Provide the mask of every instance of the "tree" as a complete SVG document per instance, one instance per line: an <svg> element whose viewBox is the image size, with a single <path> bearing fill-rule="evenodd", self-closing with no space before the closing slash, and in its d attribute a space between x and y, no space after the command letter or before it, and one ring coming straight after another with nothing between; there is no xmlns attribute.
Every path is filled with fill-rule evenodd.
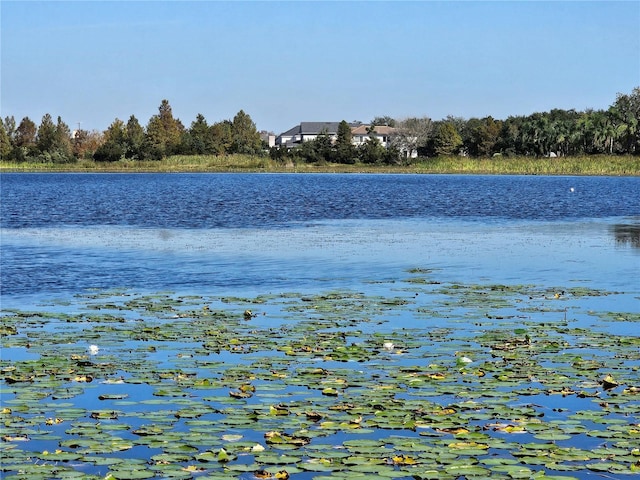
<svg viewBox="0 0 640 480"><path fill-rule="evenodd" d="M43 117L37 131L36 142L37 150L41 153L48 153L52 152L56 139L56 126L53 121L51 115L47 112Z"/></svg>
<svg viewBox="0 0 640 480"><path fill-rule="evenodd" d="M396 165L401 163L403 156L396 146L388 145L384 152L382 160L384 164L391 165Z"/></svg>
<svg viewBox="0 0 640 480"><path fill-rule="evenodd" d="M232 138L231 153L246 154L255 154L261 152L261 138L251 117L242 110L240 110L235 116L232 122Z"/></svg>
<svg viewBox="0 0 640 480"><path fill-rule="evenodd" d="M289 149L285 147L274 146L269 149L269 154L270 158L278 163L282 164L292 160L294 156L293 152Z"/></svg>
<svg viewBox="0 0 640 480"><path fill-rule="evenodd" d="M113 142L105 142L97 148L94 154L93 153L93 158L98 162L114 162L119 160L123 157L124 153L124 149L119 145Z"/></svg>
<svg viewBox="0 0 640 480"><path fill-rule="evenodd" d="M57 156L57 161L62 162L67 162L73 159L71 139L71 131L67 124L63 122L60 116L58 116L56 125L54 145L54 152Z"/></svg>
<svg viewBox="0 0 640 480"><path fill-rule="evenodd" d="M338 125L336 142L335 143L335 158L338 163L350 164L355 163L355 159L357 154L356 150L352 142L352 131L350 126L344 119Z"/></svg>
<svg viewBox="0 0 640 480"><path fill-rule="evenodd" d="M293 151L294 156L297 158L301 158L304 162L309 163L316 163L320 161L316 147L316 143L315 139L308 141L302 142L299 147L295 148Z"/></svg>
<svg viewBox="0 0 640 480"><path fill-rule="evenodd" d="M458 153L463 144L462 138L453 123L449 122L442 122L437 126L433 141L433 153L438 156L450 156Z"/></svg>
<svg viewBox="0 0 640 480"><path fill-rule="evenodd" d="M314 144L314 148L317 154L317 162L329 162L332 160L334 149L331 137L328 134L327 130L325 129L311 142Z"/></svg>
<svg viewBox="0 0 640 480"><path fill-rule="evenodd" d="M462 136L462 133L467 124L467 120L462 117L455 116L451 115L449 115L442 121L452 124L458 133Z"/></svg>
<svg viewBox="0 0 640 480"><path fill-rule="evenodd" d="M372 126L368 129L369 137L358 149L361 162L369 164L377 164L381 163L385 156L386 150L375 134L375 126Z"/></svg>
<svg viewBox="0 0 640 480"><path fill-rule="evenodd" d="M200 154L198 155L212 153L211 131L204 116L202 114L198 114L195 121L193 121L189 129L184 136L183 145L183 153L190 154Z"/></svg>
<svg viewBox="0 0 640 480"><path fill-rule="evenodd" d="M72 139L72 150L73 154L76 159L92 159L94 154L101 144L104 143L103 138L103 134L94 130L95 131L88 131L80 129L75 132Z"/></svg>
<svg viewBox="0 0 640 480"><path fill-rule="evenodd" d="M508 156L521 155L527 155L528 153L525 147L523 138L524 132L523 130L524 116L510 116L502 123L502 127L500 135L500 139L496 147L501 153Z"/></svg>
<svg viewBox="0 0 640 480"><path fill-rule="evenodd" d="M31 154L35 151L36 147L37 125L27 117L24 117L18 126L15 131L13 145L13 150L11 154L11 158L19 162L26 161Z"/></svg>
<svg viewBox="0 0 640 480"><path fill-rule="evenodd" d="M606 130L607 116L605 111L602 110L590 111L588 126L588 138L590 146L589 150L591 154L596 154L605 153L606 149Z"/></svg>
<svg viewBox="0 0 640 480"><path fill-rule="evenodd" d="M13 147L15 144L16 122L14 116L6 116L3 122L3 126L10 142Z"/></svg>
<svg viewBox="0 0 640 480"><path fill-rule="evenodd" d="M124 122L120 119L116 118L110 125L104 133L104 141L113 143L123 147L125 143L126 134Z"/></svg>
<svg viewBox="0 0 640 480"><path fill-rule="evenodd" d="M392 145L402 152L410 158L421 149L425 148L433 130L433 123L431 119L427 117L417 118L408 118L399 122L392 140Z"/></svg>
<svg viewBox="0 0 640 480"><path fill-rule="evenodd" d="M292 150L293 155L300 158L307 163L323 163L331 160L334 152L331 138L325 129L312 140L302 142L301 146Z"/></svg>
<svg viewBox="0 0 640 480"><path fill-rule="evenodd" d="M71 134L69 127L63 122L60 116L56 117L58 122L54 123L51 115L47 113L43 117L42 121L37 131L36 140L36 147L38 154L38 160L42 162L64 163L73 159L72 153Z"/></svg>
<svg viewBox="0 0 640 480"><path fill-rule="evenodd" d="M35 146L36 142L37 132L37 128L35 123L27 117L24 117L21 121L19 125L16 129L15 138L15 145L18 147L30 148Z"/></svg>
<svg viewBox="0 0 640 480"><path fill-rule="evenodd" d="M581 113L576 121L576 130L577 134L576 145L576 151L580 154L586 154L590 152L592 141L591 143L592 129L592 110L588 110Z"/></svg>
<svg viewBox="0 0 640 480"><path fill-rule="evenodd" d="M381 117L376 117L371 121L371 125L378 126L383 126L396 127L397 123L395 119L389 116L379 116Z"/></svg>
<svg viewBox="0 0 640 480"><path fill-rule="evenodd" d="M104 142L96 150L93 156L96 161L105 162L112 162L120 160L124 156L126 149L126 133L124 121L116 118L104 133Z"/></svg>
<svg viewBox="0 0 640 480"><path fill-rule="evenodd" d="M0 122L0 158L4 161L8 160L10 156L12 151L12 147L9 136L5 128L5 124L2 122Z"/></svg>
<svg viewBox="0 0 640 480"><path fill-rule="evenodd" d="M211 145L210 147L213 154L218 155L225 155L231 152L233 142L232 123L228 119L214 124L210 127L210 139Z"/></svg>
<svg viewBox="0 0 640 480"><path fill-rule="evenodd" d="M640 87L635 87L630 95L618 93L614 104L609 108L609 112L612 118L613 123L617 125L618 140L620 144L620 152L633 154L640 152Z"/></svg>
<svg viewBox="0 0 640 480"><path fill-rule="evenodd" d="M125 127L125 158L132 159L141 159L143 156L143 148L145 137L145 133L137 118L133 115L131 115Z"/></svg>
<svg viewBox="0 0 640 480"><path fill-rule="evenodd" d="M172 110L168 100L164 99L159 107L159 113L151 117L147 126L143 151L145 157L159 160L163 157L177 153L182 139L183 126L179 120L173 117Z"/></svg>
<svg viewBox="0 0 640 480"><path fill-rule="evenodd" d="M480 119L471 119L467 122L466 137L463 141L468 152L473 156L481 156L488 157L495 153L501 130L501 122L495 120L490 116Z"/></svg>

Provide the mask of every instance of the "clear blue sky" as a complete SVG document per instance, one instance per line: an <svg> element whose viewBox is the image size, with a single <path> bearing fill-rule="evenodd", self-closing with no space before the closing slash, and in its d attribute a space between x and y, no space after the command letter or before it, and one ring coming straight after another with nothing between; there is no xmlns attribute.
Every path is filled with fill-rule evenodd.
<svg viewBox="0 0 640 480"><path fill-rule="evenodd" d="M132 113L145 126L164 98L168 99L175 115L188 127L199 112L211 123L232 118L242 108L260 128L280 133L301 121L369 121L376 116L427 116L435 120L451 115L467 118L491 115L498 119L558 108L607 109L619 92L627 93L640 84L640 1L552 1L442 2L422 1L298 2L148 1L139 2L55 1L41 2L1 0L1 115L13 115L18 122L26 115L38 124L45 113L60 117L73 128L105 130L116 117L126 121Z"/></svg>

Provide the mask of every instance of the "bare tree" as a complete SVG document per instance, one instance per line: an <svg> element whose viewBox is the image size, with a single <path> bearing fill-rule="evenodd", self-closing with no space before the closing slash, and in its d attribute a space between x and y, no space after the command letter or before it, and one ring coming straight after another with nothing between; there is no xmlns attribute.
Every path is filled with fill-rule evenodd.
<svg viewBox="0 0 640 480"><path fill-rule="evenodd" d="M407 157L411 158L416 156L419 148L425 147L432 134L434 129L433 121L427 117L418 118L416 117L410 117L399 121L392 139L392 145L394 146Z"/></svg>

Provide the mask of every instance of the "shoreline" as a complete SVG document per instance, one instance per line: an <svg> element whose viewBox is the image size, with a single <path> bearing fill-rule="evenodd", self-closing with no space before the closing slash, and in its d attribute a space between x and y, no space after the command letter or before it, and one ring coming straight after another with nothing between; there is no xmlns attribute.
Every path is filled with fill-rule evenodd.
<svg viewBox="0 0 640 480"><path fill-rule="evenodd" d="M44 163L13 163L0 161L0 173L180 173L335 173L408 174L464 174L487 175L629 176L640 176L640 156L610 156L543 158L517 157L512 158L500 157L487 158L443 157L418 159L409 165L334 164L278 163L267 157L234 155L230 156L194 156L171 156L159 161L120 160L116 162L102 163L91 160L82 160L75 163L64 164Z"/></svg>

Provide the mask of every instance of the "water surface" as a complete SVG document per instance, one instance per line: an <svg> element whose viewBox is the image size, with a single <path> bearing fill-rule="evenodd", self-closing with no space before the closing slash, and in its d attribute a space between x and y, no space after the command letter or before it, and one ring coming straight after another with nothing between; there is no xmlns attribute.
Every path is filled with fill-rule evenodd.
<svg viewBox="0 0 640 480"><path fill-rule="evenodd" d="M132 288L206 292L351 286L366 280L393 278L408 267L435 268L457 281L481 281L561 284L579 280L603 288L637 287L640 180L636 178L590 177L364 175L202 174L7 174L2 176L2 294L6 296L76 292L88 288Z"/></svg>
<svg viewBox="0 0 640 480"><path fill-rule="evenodd" d="M318 455L335 458L329 469L341 473L363 468L395 478L433 478L433 468L444 478L453 479L470 466L501 478L518 465L517 479L535 471L590 480L595 472L630 473L637 424L639 276L640 266L640 178L373 175L141 174L6 174L1 176L1 277L3 320L1 398L16 411L2 412L9 437L0 446L9 459L8 473L27 472L30 478L60 478L81 473L101 478L185 477L196 467L216 478L252 479L259 468L290 469L294 480L320 478L325 465L310 465ZM308 448L266 444L265 431L312 434ZM249 384L257 390L245 399L234 399L229 393ZM610 373L619 384L603 392L601 378ZM376 445L374 451L358 451L361 438ZM222 447L234 456L228 463L216 460ZM307 418L311 410L321 411L323 423ZM525 429L517 435L500 430L509 425ZM246 451L257 444L265 445L264 453ZM346 451L360 459L341 463ZM454 431L461 425L469 428L469 437ZM291 415L272 414L284 405ZM327 386L336 387L335 396L325 396Z"/></svg>

